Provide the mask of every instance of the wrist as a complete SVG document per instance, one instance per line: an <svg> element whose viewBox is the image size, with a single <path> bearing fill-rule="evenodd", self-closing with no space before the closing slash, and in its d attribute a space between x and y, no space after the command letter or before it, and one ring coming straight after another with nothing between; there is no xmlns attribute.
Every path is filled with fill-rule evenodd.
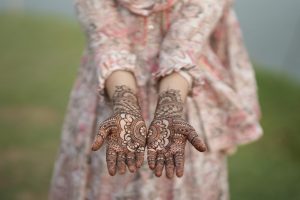
<svg viewBox="0 0 300 200"><path fill-rule="evenodd" d="M130 113L138 115L140 115L141 109L139 105L138 98L136 91L125 85L119 85L115 87L115 89L114 93L112 97L113 111L115 113Z"/></svg>
<svg viewBox="0 0 300 200"><path fill-rule="evenodd" d="M132 72L121 70L117 70L113 72L112 73L107 79L105 82L106 91L107 91L109 97L112 98L115 92L116 87L124 85L130 88L131 88L132 91L136 92L137 88L136 87L136 82L135 77Z"/></svg>
<svg viewBox="0 0 300 200"><path fill-rule="evenodd" d="M166 76L160 80L159 91L159 93L162 93L164 91L173 89L174 90L179 90L181 99L183 103L185 101L189 88L189 84L186 80L180 73L176 72Z"/></svg>
<svg viewBox="0 0 300 200"><path fill-rule="evenodd" d="M180 90L171 89L168 89L161 91L158 98L158 101L155 114L155 118L171 117L174 118L182 118L183 112L183 102L181 97Z"/></svg>

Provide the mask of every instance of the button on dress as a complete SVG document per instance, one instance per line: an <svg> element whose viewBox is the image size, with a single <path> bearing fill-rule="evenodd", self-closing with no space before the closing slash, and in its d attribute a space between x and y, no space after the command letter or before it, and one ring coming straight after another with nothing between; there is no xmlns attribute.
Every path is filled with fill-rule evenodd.
<svg viewBox="0 0 300 200"><path fill-rule="evenodd" d="M240 146L258 139L263 133L259 120L261 116L254 70L243 42L241 30L233 8L233 0L76 0L74 4L79 21L87 39L76 81L72 89L63 127L60 148L55 164L49 196L52 200L114 199L148 199L159 200L176 199L229 200L227 173L227 156ZM185 105L185 118L196 130L208 147L208 152L198 153L189 143L186 147L184 177L169 179L164 176L156 178L146 163L137 172L111 177L107 172L104 145L99 151L91 152L91 145L97 132L98 125L112 114L112 108L104 87L106 78L115 70L124 70L132 72L135 76L139 90L138 94L142 109L142 113L147 125L152 121L158 94L157 90L159 79L173 72L184 72L190 77L191 85Z"/></svg>

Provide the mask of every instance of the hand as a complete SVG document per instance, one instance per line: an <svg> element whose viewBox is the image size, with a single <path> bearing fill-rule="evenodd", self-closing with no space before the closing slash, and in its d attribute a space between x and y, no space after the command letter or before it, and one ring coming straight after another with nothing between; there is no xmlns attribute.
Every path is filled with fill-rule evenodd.
<svg viewBox="0 0 300 200"><path fill-rule="evenodd" d="M179 90L167 90L159 95L158 102L154 118L149 128L147 139L147 156L150 169L154 170L157 177L161 177L164 166L165 168L167 177L172 179L176 167L176 174L179 178L183 176L184 168L184 152L187 139L198 151L203 152L207 150L205 145L198 136L194 128L190 125L182 118L183 112L183 104L180 97Z"/></svg>
<svg viewBox="0 0 300 200"><path fill-rule="evenodd" d="M113 106L113 116L104 121L99 127L99 131L92 146L92 150L95 151L101 147L105 140L107 141L106 159L109 175L115 176L117 169L121 175L126 172L126 164L128 167L130 172L134 172L143 164L147 130L146 126L141 114L141 110L136 96L131 89L123 85L124 86L117 86L112 98Z"/></svg>

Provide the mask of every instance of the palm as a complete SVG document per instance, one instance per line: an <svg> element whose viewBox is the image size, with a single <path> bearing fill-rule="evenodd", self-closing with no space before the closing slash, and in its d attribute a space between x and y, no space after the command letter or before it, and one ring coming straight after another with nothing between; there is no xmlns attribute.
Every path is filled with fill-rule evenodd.
<svg viewBox="0 0 300 200"><path fill-rule="evenodd" d="M107 137L107 141L109 148L117 152L121 152L122 151L126 153L134 152L138 153L143 152L145 148L146 132L146 127L144 122L143 119L130 114L122 113L123 114L118 114L111 118L111 124L113 125L106 130L109 134ZM104 123L102 126L106 125Z"/></svg>
<svg viewBox="0 0 300 200"><path fill-rule="evenodd" d="M196 137L198 136L193 128L187 123L182 119L163 118L161 119L157 119L152 122L149 129L147 145L148 149L148 159L150 168L155 170L156 176L161 176L162 171L165 164L166 170L166 174L168 178L172 178L176 167L176 173L179 177L183 175L184 161L184 154L186 142L188 138L198 151L204 151L204 144Z"/></svg>
<svg viewBox="0 0 300 200"><path fill-rule="evenodd" d="M147 139L147 147L148 149L147 154L149 167L153 170L155 170L155 175L159 177L162 175L163 168L165 167L167 177L171 179L174 175L174 171L176 170L176 174L179 178L183 175L184 167L184 152L187 139L198 151L202 152L206 150L206 146L201 140L193 127L186 122L182 117L183 106L179 95L177 91L172 90L168 90L160 95L154 119L151 124L149 128Z"/></svg>
<svg viewBox="0 0 300 200"><path fill-rule="evenodd" d="M106 157L108 170L110 175L115 175L118 168L119 173L123 175L126 171L126 164L131 172L133 172L142 165L144 158L144 152L145 148L147 131L145 123L140 113L140 109L137 103L137 100L134 94L129 90L123 87L117 88L117 89L115 97L119 97L114 101L114 112L113 116L104 121L99 127L99 130L92 147L92 150L96 151L102 146L105 140L107 141Z"/></svg>

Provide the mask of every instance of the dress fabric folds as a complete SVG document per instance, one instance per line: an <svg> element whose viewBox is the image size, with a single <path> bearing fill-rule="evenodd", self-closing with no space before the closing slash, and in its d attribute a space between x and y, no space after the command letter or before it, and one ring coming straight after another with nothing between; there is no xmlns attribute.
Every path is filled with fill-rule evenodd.
<svg viewBox="0 0 300 200"><path fill-rule="evenodd" d="M149 199L157 200L172 199L229 200L227 175L227 156L240 145L249 143L260 138L263 132L259 122L261 116L257 93L257 87L254 70L244 45L241 30L233 6L233 0L76 0L74 4L79 22L86 35L87 43L83 53L77 78L72 89L63 127L60 147L56 161L49 194L49 198L54 200L111 199ZM158 179L148 167L146 161L138 172L133 174L129 173L112 177L107 172L105 156L105 146L96 152L91 152L90 148L99 124L111 115L112 109L104 87L105 81L115 70L124 70L132 72L136 77L143 116L148 126L151 122L156 105L158 80L174 71L187 73L191 78L191 87L187 98L184 117L197 131L208 147L208 152L198 153L191 145L187 143L184 177L170 180L163 176Z"/></svg>

